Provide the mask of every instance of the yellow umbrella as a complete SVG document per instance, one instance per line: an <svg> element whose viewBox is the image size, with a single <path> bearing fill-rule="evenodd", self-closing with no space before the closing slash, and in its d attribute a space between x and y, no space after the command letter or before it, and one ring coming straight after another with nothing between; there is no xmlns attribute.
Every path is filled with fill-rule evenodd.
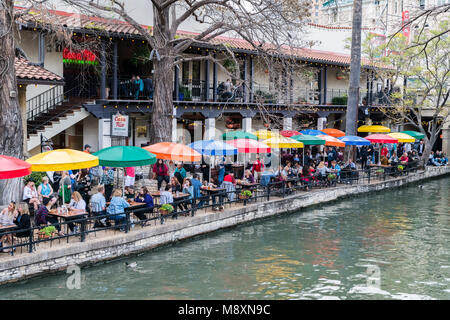
<svg viewBox="0 0 450 320"><path fill-rule="evenodd" d="M267 130L263 129L252 133L258 137L258 139L263 140L272 138L277 137L282 137L280 133Z"/></svg>
<svg viewBox="0 0 450 320"><path fill-rule="evenodd" d="M398 132L394 132L396 133L390 133L386 135L390 136L398 140L398 142L404 142L406 143L411 142L415 142L415 138L407 134Z"/></svg>
<svg viewBox="0 0 450 320"><path fill-rule="evenodd" d="M357 131L359 132L363 132L380 133L387 133L391 131L390 129L384 126L378 125L362 125L364 126L360 126Z"/></svg>
<svg viewBox="0 0 450 320"><path fill-rule="evenodd" d="M281 136L276 136L263 141L261 142L271 147L272 148L299 148L303 148L304 146L303 142L300 142L290 138Z"/></svg>
<svg viewBox="0 0 450 320"><path fill-rule="evenodd" d="M70 149L57 149L38 154L26 160L31 166L31 170L39 172L50 171L60 171L73 170L94 167L99 165L99 161L98 157L92 155L84 152Z"/></svg>

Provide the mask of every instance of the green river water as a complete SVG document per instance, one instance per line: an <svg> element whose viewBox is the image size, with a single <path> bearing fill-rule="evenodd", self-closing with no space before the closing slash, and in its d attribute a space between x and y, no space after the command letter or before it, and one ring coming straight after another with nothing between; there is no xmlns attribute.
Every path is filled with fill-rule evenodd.
<svg viewBox="0 0 450 320"><path fill-rule="evenodd" d="M359 196L304 210L296 213L268 219L213 233L154 250L141 255L81 269L80 289L68 289L66 285L69 275L65 273L54 274L0 287L0 298L5 299L450 299L450 177L423 183L422 188L417 184L406 187ZM137 268L128 268L124 262L137 262Z"/></svg>

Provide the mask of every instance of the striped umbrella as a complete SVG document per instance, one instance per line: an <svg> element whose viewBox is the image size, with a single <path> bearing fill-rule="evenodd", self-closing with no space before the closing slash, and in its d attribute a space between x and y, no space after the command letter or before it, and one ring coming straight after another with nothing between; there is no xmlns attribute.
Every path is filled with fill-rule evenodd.
<svg viewBox="0 0 450 320"><path fill-rule="evenodd" d="M271 152L271 148L267 145L261 142L251 139L237 139L233 140L230 140L225 142L237 148L239 153L269 153Z"/></svg>

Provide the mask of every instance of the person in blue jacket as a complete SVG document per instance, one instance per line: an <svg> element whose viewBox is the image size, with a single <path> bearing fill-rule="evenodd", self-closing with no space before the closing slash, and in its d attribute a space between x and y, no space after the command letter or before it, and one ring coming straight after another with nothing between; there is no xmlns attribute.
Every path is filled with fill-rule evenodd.
<svg viewBox="0 0 450 320"><path fill-rule="evenodd" d="M117 226L122 224L126 221L125 208L126 208L130 207L129 203L122 198L122 190L118 189L117 189L113 192L110 204L107 209L107 214L111 215L110 219L115 221L115 225ZM124 231L124 226L121 226L119 230Z"/></svg>

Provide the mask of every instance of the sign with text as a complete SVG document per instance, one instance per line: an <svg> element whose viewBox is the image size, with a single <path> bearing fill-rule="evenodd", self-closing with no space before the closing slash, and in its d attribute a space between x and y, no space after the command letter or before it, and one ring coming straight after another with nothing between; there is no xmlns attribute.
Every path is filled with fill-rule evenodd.
<svg viewBox="0 0 450 320"><path fill-rule="evenodd" d="M128 115L123 115L119 113L116 114L112 116L111 135L114 136L128 137L129 117Z"/></svg>
<svg viewBox="0 0 450 320"><path fill-rule="evenodd" d="M408 39L408 43L409 42L410 34L410 24L406 25L409 21L409 11L403 11L402 14L402 25L403 27L402 32L404 36Z"/></svg>

